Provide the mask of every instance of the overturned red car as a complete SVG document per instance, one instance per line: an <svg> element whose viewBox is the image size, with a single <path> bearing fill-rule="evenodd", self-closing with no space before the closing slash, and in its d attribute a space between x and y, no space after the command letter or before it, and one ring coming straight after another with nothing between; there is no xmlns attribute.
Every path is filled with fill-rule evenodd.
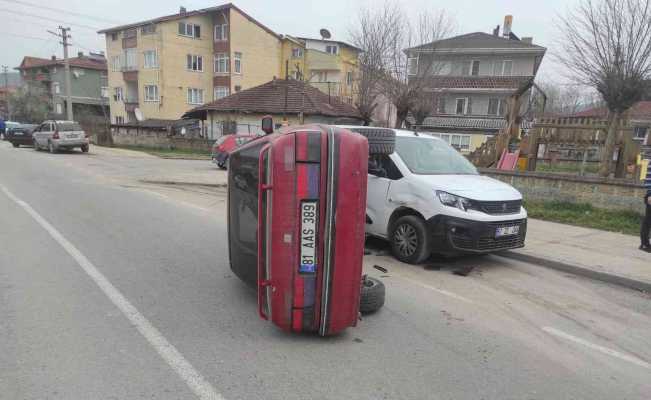
<svg viewBox="0 0 651 400"><path fill-rule="evenodd" d="M366 281L362 275L368 156L368 143L366 137L345 129L322 125L309 125L285 128L282 132L258 138L240 147L230 155L228 205L229 251L231 268L237 276L257 290L259 314L284 330L294 332L317 332L321 335L331 335L357 324L360 310L360 292L370 287L382 292L380 308L384 301L384 287L376 281Z"/></svg>

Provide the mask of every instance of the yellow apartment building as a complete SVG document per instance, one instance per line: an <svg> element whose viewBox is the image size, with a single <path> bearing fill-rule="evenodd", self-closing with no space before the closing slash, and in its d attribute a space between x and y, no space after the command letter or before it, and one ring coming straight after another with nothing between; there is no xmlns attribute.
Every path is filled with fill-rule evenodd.
<svg viewBox="0 0 651 400"><path fill-rule="evenodd" d="M114 124L134 123L138 118L175 120L197 105L208 103L244 89L248 89L286 75L308 82L328 94L352 103L359 50L343 42L319 39L297 38L277 34L234 5L230 3L200 10L188 11L182 7L178 13L149 20L106 29L98 32L105 35L109 70L108 75L111 117Z"/></svg>

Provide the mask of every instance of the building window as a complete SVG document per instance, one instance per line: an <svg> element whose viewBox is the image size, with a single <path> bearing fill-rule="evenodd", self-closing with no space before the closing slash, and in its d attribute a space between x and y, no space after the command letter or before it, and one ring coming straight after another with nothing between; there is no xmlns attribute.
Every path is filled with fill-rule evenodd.
<svg viewBox="0 0 651 400"><path fill-rule="evenodd" d="M141 34L143 35L152 34L156 32L156 25L152 24L148 24L150 25L146 25L141 28Z"/></svg>
<svg viewBox="0 0 651 400"><path fill-rule="evenodd" d="M157 51L155 50L147 50L143 52L144 60L144 68L157 68L159 67L158 62Z"/></svg>
<svg viewBox="0 0 651 400"><path fill-rule="evenodd" d="M124 31L123 36L125 39L128 38L135 38L137 35L137 29L129 29Z"/></svg>
<svg viewBox="0 0 651 400"><path fill-rule="evenodd" d="M58 82L54 82L53 81L52 86L53 93L58 94L60 93L60 83Z"/></svg>
<svg viewBox="0 0 651 400"><path fill-rule="evenodd" d="M326 71L316 71L314 74L315 77L316 75L316 82L328 82L328 72Z"/></svg>
<svg viewBox="0 0 651 400"><path fill-rule="evenodd" d="M513 64L512 60L507 60L501 61L495 61L493 67L493 75L498 76L508 76L512 75L512 70Z"/></svg>
<svg viewBox="0 0 651 400"><path fill-rule="evenodd" d="M352 71L348 71L346 75L346 82L348 86L352 86L353 82L353 73Z"/></svg>
<svg viewBox="0 0 651 400"><path fill-rule="evenodd" d="M480 61L478 60L473 60L472 62L471 71L471 75L476 76L480 75L479 74Z"/></svg>
<svg viewBox="0 0 651 400"><path fill-rule="evenodd" d="M219 87L214 87L214 100L217 100L225 97L229 95L229 88L224 86L217 86Z"/></svg>
<svg viewBox="0 0 651 400"><path fill-rule="evenodd" d="M127 70L137 70L138 66L137 57L137 49L135 48L129 48L124 50L124 69Z"/></svg>
<svg viewBox="0 0 651 400"><path fill-rule="evenodd" d="M456 103L455 114L460 115L467 114L468 109L467 108L468 102L466 98L458 98L457 100L456 98Z"/></svg>
<svg viewBox="0 0 651 400"><path fill-rule="evenodd" d="M217 73L227 73L230 71L229 64L229 58L228 53L218 53L215 55L214 64L214 72Z"/></svg>
<svg viewBox="0 0 651 400"><path fill-rule="evenodd" d="M489 100L488 111L488 115L504 115L505 111L506 101L503 99L494 98L490 98Z"/></svg>
<svg viewBox="0 0 651 400"><path fill-rule="evenodd" d="M292 74L293 78L296 80L301 80L301 74L299 70L294 70Z"/></svg>
<svg viewBox="0 0 651 400"><path fill-rule="evenodd" d="M444 97L440 97L438 100L437 105L437 113L440 114L446 114L446 102Z"/></svg>
<svg viewBox="0 0 651 400"><path fill-rule="evenodd" d="M416 57L412 57L408 58L407 63L408 75L412 76L417 75L418 71L418 58Z"/></svg>
<svg viewBox="0 0 651 400"><path fill-rule="evenodd" d="M123 88L121 87L115 87L114 90L114 100L117 101L123 101L124 98L123 93Z"/></svg>
<svg viewBox="0 0 651 400"><path fill-rule="evenodd" d="M225 23L221 24L215 25L214 36L214 40L217 41L227 41L228 39L228 24Z"/></svg>
<svg viewBox="0 0 651 400"><path fill-rule="evenodd" d="M63 108L61 103L56 103L56 113L59 114L63 114Z"/></svg>
<svg viewBox="0 0 651 400"><path fill-rule="evenodd" d="M234 55L234 73L239 74L243 73L242 72L242 53L240 52L235 52Z"/></svg>
<svg viewBox="0 0 651 400"><path fill-rule="evenodd" d="M203 104L204 102L204 93L203 89L193 88L188 88L187 91L187 100L188 104L199 105Z"/></svg>
<svg viewBox="0 0 651 400"><path fill-rule="evenodd" d="M302 48L298 48L294 47L296 48L292 48L292 58L302 58L303 56L303 50Z"/></svg>
<svg viewBox="0 0 651 400"><path fill-rule="evenodd" d="M444 141L454 147L458 150L463 151L470 151L471 135L449 134L438 134L436 133L432 135L440 138Z"/></svg>
<svg viewBox="0 0 651 400"><path fill-rule="evenodd" d="M237 92L240 92L242 90L242 86L240 85L235 85L234 89L236 93Z"/></svg>
<svg viewBox="0 0 651 400"><path fill-rule="evenodd" d="M104 86L100 88L100 96L103 98L108 98L109 96L109 88L105 86Z"/></svg>
<svg viewBox="0 0 651 400"><path fill-rule="evenodd" d="M114 72L119 72L121 69L121 56L117 55L119 56L112 56L111 59L111 70Z"/></svg>
<svg viewBox="0 0 651 400"><path fill-rule="evenodd" d="M116 124L120 125L125 123L125 119L124 116L115 116L115 124Z"/></svg>
<svg viewBox="0 0 651 400"><path fill-rule="evenodd" d="M113 41L117 41L118 37L118 33L116 32L112 32L110 36L111 36L111 40Z"/></svg>
<svg viewBox="0 0 651 400"><path fill-rule="evenodd" d="M334 45L326 45L326 53L327 53L335 55L338 53L338 46Z"/></svg>
<svg viewBox="0 0 651 400"><path fill-rule="evenodd" d="M646 138L648 127L646 126L636 126L634 129L634 134L633 138L636 140L643 140Z"/></svg>
<svg viewBox="0 0 651 400"><path fill-rule="evenodd" d="M201 56L188 54L186 57L187 63L186 69L190 71L203 72L203 57Z"/></svg>
<svg viewBox="0 0 651 400"><path fill-rule="evenodd" d="M179 22L178 25L178 34L182 36L190 37L195 38L200 38L200 25L192 24L191 23Z"/></svg>
<svg viewBox="0 0 651 400"><path fill-rule="evenodd" d="M155 102L159 101L158 88L156 85L145 85L144 88L144 100L147 102Z"/></svg>

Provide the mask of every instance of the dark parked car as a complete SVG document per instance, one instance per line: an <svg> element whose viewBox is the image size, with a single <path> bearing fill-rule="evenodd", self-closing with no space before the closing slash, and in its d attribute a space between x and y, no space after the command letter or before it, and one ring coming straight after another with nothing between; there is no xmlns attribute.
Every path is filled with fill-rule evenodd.
<svg viewBox="0 0 651 400"><path fill-rule="evenodd" d="M35 129L38 125L26 124L19 124L21 125L9 127L6 129L5 138L7 141L11 142L13 146L17 148L21 145L33 145L33 139L32 134Z"/></svg>

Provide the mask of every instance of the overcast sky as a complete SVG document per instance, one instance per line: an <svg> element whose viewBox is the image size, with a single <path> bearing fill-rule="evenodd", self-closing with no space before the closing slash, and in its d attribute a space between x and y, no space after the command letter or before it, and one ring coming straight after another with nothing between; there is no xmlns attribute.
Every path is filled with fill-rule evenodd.
<svg viewBox="0 0 651 400"><path fill-rule="evenodd" d="M17 66L25 55L48 57L54 54L62 57L62 49L55 37L49 34L46 30L55 30L60 23L71 27L72 42L76 44L72 49L72 55L79 51L104 50L103 38L95 33L96 29L106 28L122 23L130 23L178 12L179 5L183 5L189 10L210 7L223 3L219 1L191 0L158 0L154 1L120 0L61 0L50 2L39 0L0 0L0 65ZM534 36L534 43L549 48L538 77L547 80L561 80L559 76L560 69L554 63L550 54L558 37L555 21L575 0L547 0L543 1L487 0L396 0L413 11L435 7L443 9L456 18L458 34L479 31L490 32L498 24L502 25L504 15L513 14L513 31L520 36ZM234 0L233 3L278 33L300 36L318 36L319 29L325 27L331 31L334 39L347 40L350 26L355 22L356 15L361 8L381 4L381 0ZM47 4L34 8L26 4Z"/></svg>

